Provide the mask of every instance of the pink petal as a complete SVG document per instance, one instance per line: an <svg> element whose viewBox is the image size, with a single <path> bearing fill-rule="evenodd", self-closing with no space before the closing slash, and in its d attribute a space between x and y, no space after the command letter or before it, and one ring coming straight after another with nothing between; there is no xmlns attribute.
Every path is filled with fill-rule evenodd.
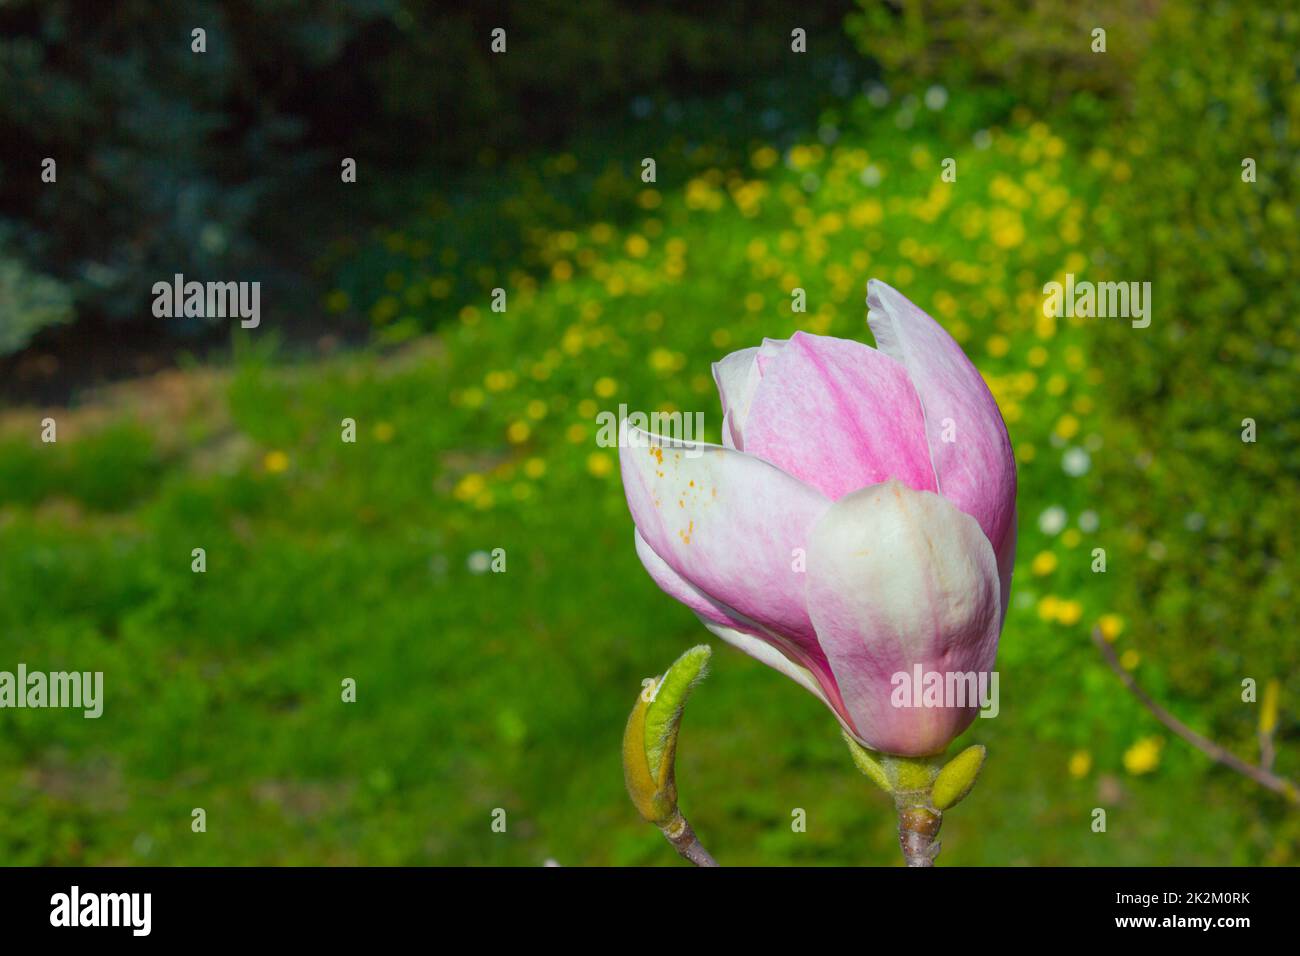
<svg viewBox="0 0 1300 956"><path fill-rule="evenodd" d="M756 358L756 365L761 376L766 373L768 367L786 348L790 344L788 340L773 339L764 337Z"/></svg>
<svg viewBox="0 0 1300 956"><path fill-rule="evenodd" d="M744 449L812 485L833 499L894 477L915 489L935 490L935 480L924 432L924 420L916 392L902 366L884 354L858 342L797 332L784 347L765 359L760 352L762 376L755 391L744 426Z"/></svg>
<svg viewBox="0 0 1300 956"><path fill-rule="evenodd" d="M742 449L743 445L741 427L748 414L750 402L760 377L756 361L759 350L758 346L732 352L711 367L718 388L724 415L722 434L724 447Z"/></svg>
<svg viewBox="0 0 1300 956"><path fill-rule="evenodd" d="M911 674L918 663L925 672L988 672L994 664L1001 616L997 562L992 548L976 521L940 496L892 481L847 495L828 508L814 527L807 571L807 596L810 614L858 736L866 745L891 754L916 755L938 753L974 719L976 707L895 707L892 699L894 674Z"/></svg>
<svg viewBox="0 0 1300 956"><path fill-rule="evenodd" d="M1000 626L1004 622L1008 607L1017 543L1017 511L1013 508L1012 517L1002 540L995 548L1000 584Z"/></svg>
<svg viewBox="0 0 1300 956"><path fill-rule="evenodd" d="M620 458L625 493L637 530L648 546L669 568L713 602L725 606L727 617L748 621L789 641L815 665L825 661L803 601L804 574L794 570L798 557L805 553L812 524L830 503L820 493L769 464L747 454L714 445L674 441L627 426Z"/></svg>
<svg viewBox="0 0 1300 956"><path fill-rule="evenodd" d="M666 593L693 611L706 623L753 633L755 629L735 616L723 605L715 601L676 572L648 545L638 530L634 530L636 552L646 570L657 585Z"/></svg>
<svg viewBox="0 0 1300 956"><path fill-rule="evenodd" d="M646 543L637 530L634 534L637 554L650 576L663 591L695 612L710 631L730 644L795 681L827 704L850 733L854 732L841 696L824 654L811 655L796 643L764 628L711 598L676 572Z"/></svg>
<svg viewBox="0 0 1300 956"><path fill-rule="evenodd" d="M996 404L982 377L955 341L931 317L887 284L873 278L868 284L868 321L880 350L904 365L924 409L926 435L940 493L976 519L992 544L1002 546L1013 520L1016 492L1015 464L1007 431ZM952 431L950 442L943 439L947 428Z"/></svg>

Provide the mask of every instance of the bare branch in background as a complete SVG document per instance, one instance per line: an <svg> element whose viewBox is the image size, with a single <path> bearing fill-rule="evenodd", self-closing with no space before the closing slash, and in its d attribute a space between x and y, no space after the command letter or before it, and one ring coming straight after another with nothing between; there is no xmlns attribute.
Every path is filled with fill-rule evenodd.
<svg viewBox="0 0 1300 956"><path fill-rule="evenodd" d="M1098 628L1093 628L1092 637L1106 661L1128 689L1162 724L1215 761L1226 766L1294 803L1300 802L1300 791L1294 783L1271 772L1267 767L1250 764L1224 748L1192 730L1172 715L1150 697L1137 683L1134 677L1122 667L1112 648ZM1271 766L1271 734L1265 760Z"/></svg>

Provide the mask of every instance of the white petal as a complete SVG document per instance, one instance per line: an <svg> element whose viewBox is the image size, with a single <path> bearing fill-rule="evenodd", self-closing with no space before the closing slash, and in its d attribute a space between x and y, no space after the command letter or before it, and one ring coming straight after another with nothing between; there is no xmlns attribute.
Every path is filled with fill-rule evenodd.
<svg viewBox="0 0 1300 956"><path fill-rule="evenodd" d="M995 554L977 521L941 496L891 481L847 495L826 511L814 527L807 571L807 598L811 617L852 721L871 746L887 752L915 755L938 752L971 722L975 708L897 708L891 702L893 674L911 674L918 663L927 672L987 672L993 667L1000 625L1000 582Z"/></svg>

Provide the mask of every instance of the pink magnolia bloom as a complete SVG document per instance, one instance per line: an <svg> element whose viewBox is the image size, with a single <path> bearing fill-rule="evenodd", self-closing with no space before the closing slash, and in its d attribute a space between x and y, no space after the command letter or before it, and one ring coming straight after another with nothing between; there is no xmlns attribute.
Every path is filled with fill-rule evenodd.
<svg viewBox="0 0 1300 956"><path fill-rule="evenodd" d="M714 634L794 679L825 702L852 736L869 748L904 756L939 753L970 724L979 706L899 707L892 698L895 674L990 672L994 662L1014 563L1016 472L1007 430L991 393L957 343L927 314L887 284L873 279L868 286L868 322L878 345L802 333L732 353L713 366L724 412L722 446L680 441L625 427L620 464L639 557L660 588L693 610Z"/></svg>

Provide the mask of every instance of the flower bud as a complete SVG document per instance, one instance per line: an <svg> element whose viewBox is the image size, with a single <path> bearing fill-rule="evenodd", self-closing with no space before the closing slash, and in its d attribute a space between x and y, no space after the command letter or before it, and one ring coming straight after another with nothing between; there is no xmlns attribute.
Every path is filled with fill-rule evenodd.
<svg viewBox="0 0 1300 956"><path fill-rule="evenodd" d="M695 685L706 676L712 648L700 644L684 653L661 678L647 682L628 720L623 741L623 759L626 785L633 804L645 820L661 827L669 825L677 814L677 795L674 773L675 754L679 729L686 699Z"/></svg>

